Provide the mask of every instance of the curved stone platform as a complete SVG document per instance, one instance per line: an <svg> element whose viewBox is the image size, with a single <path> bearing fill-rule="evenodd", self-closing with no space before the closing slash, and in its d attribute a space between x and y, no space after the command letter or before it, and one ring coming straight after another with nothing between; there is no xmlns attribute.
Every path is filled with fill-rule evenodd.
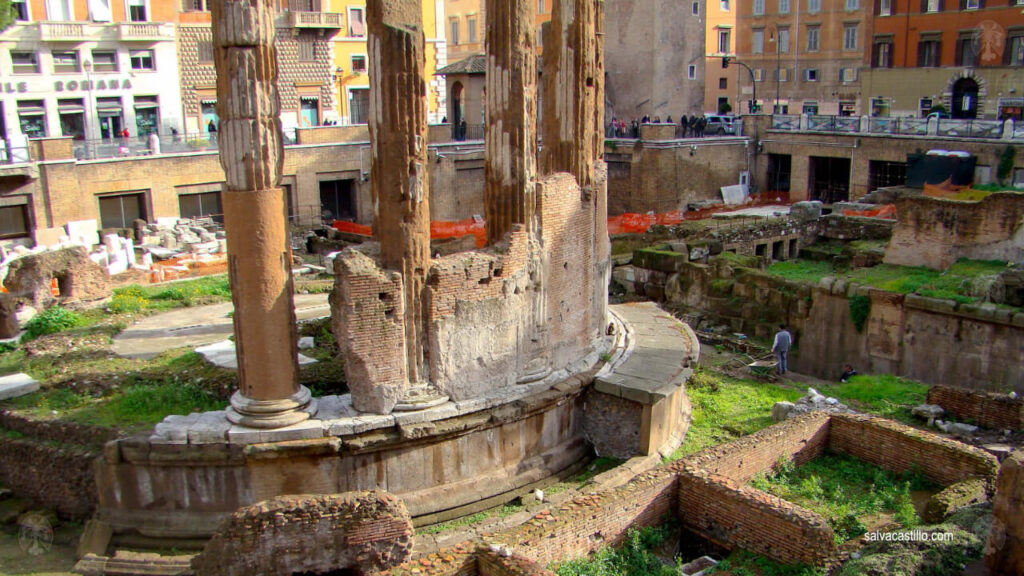
<svg viewBox="0 0 1024 576"><path fill-rule="evenodd" d="M698 351L696 337L683 325L651 304L612 307L619 328L604 340L605 350L613 350L610 361L602 364L598 350L563 370L535 383L512 386L498 393L467 401L449 402L422 411L376 415L355 412L348 396L321 397L317 418L277 430L259 430L230 425L221 411L166 418L151 435L118 440L107 445L97 471L100 519L110 524L116 532L135 532L154 537L201 538L212 535L223 518L241 507L286 494L322 494L383 489L402 498L412 516L441 522L468 505L490 500L496 505L502 496L565 473L599 447L622 435L623 425L596 426L595 397L606 406L622 405L631 417L628 426L645 435L631 455L673 448L681 442L689 416L683 384ZM643 403L632 399L640 388L648 391Z"/></svg>

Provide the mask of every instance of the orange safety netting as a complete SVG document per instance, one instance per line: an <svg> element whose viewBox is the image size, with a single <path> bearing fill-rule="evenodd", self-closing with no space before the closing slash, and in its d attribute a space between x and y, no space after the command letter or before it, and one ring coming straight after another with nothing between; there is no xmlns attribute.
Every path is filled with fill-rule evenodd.
<svg viewBox="0 0 1024 576"><path fill-rule="evenodd" d="M432 221L430 225L431 239L459 238L469 235L475 236L475 243L477 247L486 247L486 236L485 223L483 219L468 218L460 221ZM332 227L342 232L364 236L372 236L372 226L343 221L334 221Z"/></svg>
<svg viewBox="0 0 1024 576"><path fill-rule="evenodd" d="M608 234L641 233L645 232L653 225L669 226L678 224L684 221L708 218L714 213L734 210L746 207L774 204L789 204L789 193L772 191L751 196L748 202L741 206L718 205L698 210L688 211L675 210L661 213L650 213L644 214L628 213L608 218ZM476 246L480 248L486 246L485 220L476 218L470 218L458 221L431 221L431 239L458 238L470 235L475 237ZM342 232L364 236L372 236L371 226L345 221L334 221L332 227Z"/></svg>
<svg viewBox="0 0 1024 576"><path fill-rule="evenodd" d="M891 204L887 204L875 209L860 210L848 209L843 209L843 216L851 216L868 217L890 219L896 219L896 213L895 206Z"/></svg>

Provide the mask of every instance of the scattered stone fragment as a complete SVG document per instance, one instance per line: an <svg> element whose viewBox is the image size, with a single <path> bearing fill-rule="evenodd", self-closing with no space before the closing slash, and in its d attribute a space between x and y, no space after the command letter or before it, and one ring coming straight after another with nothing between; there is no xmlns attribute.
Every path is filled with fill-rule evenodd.
<svg viewBox="0 0 1024 576"><path fill-rule="evenodd" d="M944 409L940 406L932 404L923 404L914 407L911 411L912 415L927 420L929 427L933 425L936 418L944 414Z"/></svg>
<svg viewBox="0 0 1024 576"><path fill-rule="evenodd" d="M4 400L18 397L26 395L36 391L40 388L38 381L23 373L16 374L0 377L0 400Z"/></svg>

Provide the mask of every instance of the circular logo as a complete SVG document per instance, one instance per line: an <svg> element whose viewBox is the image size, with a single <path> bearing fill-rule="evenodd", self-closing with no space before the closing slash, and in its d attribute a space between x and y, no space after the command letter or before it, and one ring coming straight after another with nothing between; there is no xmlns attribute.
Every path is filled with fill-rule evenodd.
<svg viewBox="0 0 1024 576"><path fill-rule="evenodd" d="M47 517L39 512L31 512L24 515L19 521L19 544L23 552L33 556L37 556L49 551L53 541L53 529Z"/></svg>

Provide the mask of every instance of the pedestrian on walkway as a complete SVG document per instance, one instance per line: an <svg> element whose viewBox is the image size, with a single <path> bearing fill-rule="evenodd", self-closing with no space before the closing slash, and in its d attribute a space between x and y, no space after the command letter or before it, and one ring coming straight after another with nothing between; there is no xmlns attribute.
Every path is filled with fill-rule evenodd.
<svg viewBox="0 0 1024 576"><path fill-rule="evenodd" d="M778 373L783 376L788 370L788 353L792 345L792 336L785 324L779 324L779 330L775 335L772 351L775 354L778 361Z"/></svg>

